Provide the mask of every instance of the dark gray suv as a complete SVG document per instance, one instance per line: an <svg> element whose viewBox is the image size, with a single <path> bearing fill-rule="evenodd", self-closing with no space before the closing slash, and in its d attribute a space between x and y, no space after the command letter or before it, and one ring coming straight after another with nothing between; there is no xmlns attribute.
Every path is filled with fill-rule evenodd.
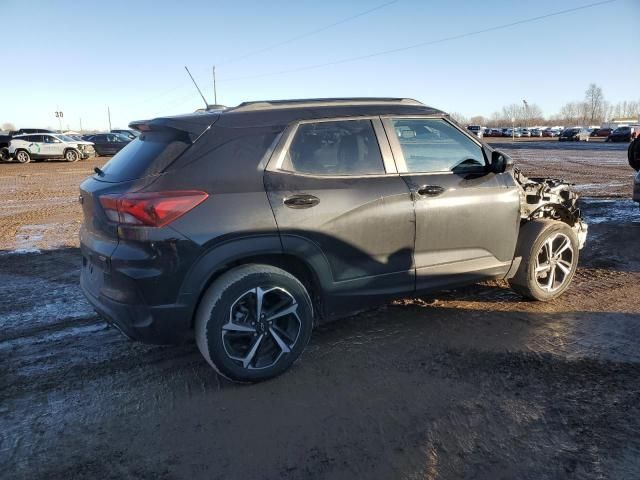
<svg viewBox="0 0 640 480"><path fill-rule="evenodd" d="M242 103L239 107L131 123L141 134L80 186L85 219L81 232L82 267L81 286L97 312L131 338L154 343L174 343L194 338L205 359L224 376L240 381L258 381L283 373L302 353L316 324L403 296L490 279L508 279L514 289L529 299L550 300L561 294L572 280L587 231L576 204L577 197L566 184L554 179L530 179L521 174L506 155L492 149L441 112L410 99L360 98L258 102Z"/></svg>

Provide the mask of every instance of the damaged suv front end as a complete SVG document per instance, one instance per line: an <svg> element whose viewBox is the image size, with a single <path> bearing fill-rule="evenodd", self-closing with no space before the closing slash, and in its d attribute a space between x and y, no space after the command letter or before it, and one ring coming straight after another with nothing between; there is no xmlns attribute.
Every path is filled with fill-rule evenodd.
<svg viewBox="0 0 640 480"><path fill-rule="evenodd" d="M582 218L578 203L578 194L571 189L572 185L559 179L536 177L530 178L525 176L519 169L514 168L514 178L521 188L521 222L526 222L538 219L558 220L564 222L574 230L578 239L580 250L585 246L588 226Z"/></svg>

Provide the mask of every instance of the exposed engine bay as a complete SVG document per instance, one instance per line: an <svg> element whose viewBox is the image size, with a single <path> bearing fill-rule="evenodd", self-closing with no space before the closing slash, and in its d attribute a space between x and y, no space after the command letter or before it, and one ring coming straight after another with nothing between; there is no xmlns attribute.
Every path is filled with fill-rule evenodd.
<svg viewBox="0 0 640 480"><path fill-rule="evenodd" d="M514 168L513 175L516 181L521 187L521 218L523 222L538 219L548 219L562 221L574 229L578 237L580 249L585 245L588 226L582 219L580 210L577 204L579 196L576 192L572 190L570 184L557 179L537 177L531 178L525 176L518 168Z"/></svg>

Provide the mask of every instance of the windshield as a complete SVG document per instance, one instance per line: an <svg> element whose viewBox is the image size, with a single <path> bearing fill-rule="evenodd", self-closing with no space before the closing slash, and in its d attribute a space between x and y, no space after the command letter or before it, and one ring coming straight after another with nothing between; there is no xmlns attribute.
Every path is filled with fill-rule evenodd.
<svg viewBox="0 0 640 480"><path fill-rule="evenodd" d="M69 136L68 135L58 134L59 135L55 135L55 137L65 142L76 142L76 140Z"/></svg>
<svg viewBox="0 0 640 480"><path fill-rule="evenodd" d="M613 133L628 133L626 132L630 131L630 127L617 127Z"/></svg>

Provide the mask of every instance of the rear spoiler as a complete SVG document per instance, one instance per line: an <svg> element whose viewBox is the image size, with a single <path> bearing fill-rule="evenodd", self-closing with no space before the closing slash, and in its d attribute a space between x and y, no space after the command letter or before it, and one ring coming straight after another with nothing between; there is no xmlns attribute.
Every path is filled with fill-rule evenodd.
<svg viewBox="0 0 640 480"><path fill-rule="evenodd" d="M218 120L219 114L206 113L206 114L187 115L168 117L161 117L148 120L134 121L129 124L129 128L142 132L168 130L172 130L187 133L192 143L194 142Z"/></svg>

